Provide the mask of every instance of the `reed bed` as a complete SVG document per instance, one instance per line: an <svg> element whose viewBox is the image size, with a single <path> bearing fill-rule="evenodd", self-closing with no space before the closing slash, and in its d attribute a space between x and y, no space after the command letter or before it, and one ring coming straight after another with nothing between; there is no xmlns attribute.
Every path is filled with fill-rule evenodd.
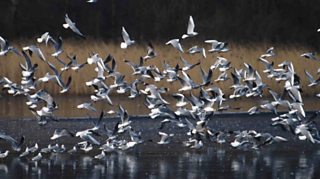
<svg viewBox="0 0 320 179"><path fill-rule="evenodd" d="M316 77L319 62L306 59L300 56L303 53L312 51L310 49L296 45L277 45L266 43L239 44L231 42L229 46L231 50L226 53L207 53L207 58L203 58L200 54L191 55L186 53L180 53L175 49L170 46L166 46L164 42L153 44L158 55L156 58L147 61L145 65L155 65L162 70L164 60L172 66L174 66L178 63L182 65L179 59L182 56L191 63L201 62L201 66L206 72L215 61L217 56L221 56L227 58L231 63L232 67L239 69L244 67L243 63L249 63L259 72L262 77L264 82L272 89L279 92L283 91L283 82L278 83L271 79L268 79L263 72L264 65L256 59L271 46L275 47L276 57L269 59L275 62L275 66L285 60L292 61L297 73L301 78L302 87L304 96L314 96L317 92L319 87L311 88L307 86L308 82L304 73L305 69ZM105 58L109 53L116 59L117 65L117 70L126 76L125 79L128 82L132 82L136 77L132 75L133 69L123 62L124 58L136 63L140 62L138 57L146 55L146 44L138 44L131 46L126 50L120 49L119 43L101 41L92 39L86 40L76 40L66 39L63 45L64 53L59 57L66 62L69 61L66 56L77 55L77 59L81 63L85 62L90 53L99 53L100 57ZM70 70L62 74L63 78L67 79L71 74L72 78L72 83L68 95L87 95L92 93L93 89L85 85L85 82L90 80L96 76L94 69L94 65L88 65L76 72ZM15 82L21 82L21 70L19 66L19 62L24 63L24 59L11 52L9 55L0 57L0 76L5 76ZM62 67L55 58L50 55L55 51L51 45L37 44L43 52L46 58L58 68ZM47 72L51 72L47 64L42 61L35 56L32 56L33 63L38 63L39 67L35 75L37 78L42 77ZM155 84L158 86L168 87L171 93L175 92L181 87L178 81L171 84L164 80ZM60 89L53 81L48 83L39 85L39 88L44 88L53 94L58 94ZM232 91L228 87L232 85L232 79L224 82L214 83L215 86L221 87L225 94L229 95ZM197 83L201 83L200 68L196 67L188 72L192 79ZM34 40L16 40L10 44L20 49L24 46L37 43ZM186 50L195 44L202 46L209 50L210 46L204 42L192 43L183 44L184 49ZM219 73L216 69L213 74L213 80L218 77ZM107 84L113 83L113 78L106 80ZM150 80L149 83L155 83Z"/></svg>

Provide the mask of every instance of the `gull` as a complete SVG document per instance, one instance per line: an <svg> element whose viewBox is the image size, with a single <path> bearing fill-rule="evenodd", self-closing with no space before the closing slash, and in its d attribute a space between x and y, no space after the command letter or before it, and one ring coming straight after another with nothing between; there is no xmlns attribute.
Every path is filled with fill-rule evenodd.
<svg viewBox="0 0 320 179"><path fill-rule="evenodd" d="M187 34L183 34L182 37L182 39L187 39L185 38L192 37L198 35L198 33L194 31L195 26L192 16L190 16L189 19L187 31Z"/></svg>
<svg viewBox="0 0 320 179"><path fill-rule="evenodd" d="M167 44L165 45L169 45L170 44L171 45L176 49L183 53L184 52L180 43L179 44L179 39L173 39L171 40L165 43Z"/></svg>
<svg viewBox="0 0 320 179"><path fill-rule="evenodd" d="M161 106L167 104L162 100L161 100L158 98L151 98L147 96L145 99L145 103L144 103L147 108L150 109L154 109Z"/></svg>
<svg viewBox="0 0 320 179"><path fill-rule="evenodd" d="M295 134L299 135L299 139L301 140L305 140L307 139L311 141L313 143L317 142L316 141L316 138L315 140L311 133L308 125L306 124L301 124L295 128Z"/></svg>
<svg viewBox="0 0 320 179"><path fill-rule="evenodd" d="M72 22L70 18L69 19L68 14L66 14L65 17L65 23L63 25L64 28L67 29L69 28L78 35L83 38L85 38L84 36L79 30L76 26L76 23Z"/></svg>
<svg viewBox="0 0 320 179"><path fill-rule="evenodd" d="M60 147L59 144L56 144L56 145L52 147L52 152L57 153L61 153L65 152L66 149L63 143Z"/></svg>
<svg viewBox="0 0 320 179"><path fill-rule="evenodd" d="M185 142L184 143L185 146L195 149L199 149L203 147L204 144L203 144L202 140L194 139L190 139L189 137L189 140Z"/></svg>
<svg viewBox="0 0 320 179"><path fill-rule="evenodd" d="M196 84L195 83L185 71L182 71L183 77L184 78L177 77L178 79L181 84L181 88L177 90L180 92L183 91L189 91L193 89L199 88L201 86Z"/></svg>
<svg viewBox="0 0 320 179"><path fill-rule="evenodd" d="M212 76L212 71L213 70L209 69L207 74L202 68L201 66L200 69L202 82L201 86L205 86L210 85Z"/></svg>
<svg viewBox="0 0 320 179"><path fill-rule="evenodd" d="M168 63L165 62L167 61L163 61L163 69L164 67L163 74L166 75L168 77L167 82L173 82L177 80L178 72L180 69L178 62L175 67L171 67Z"/></svg>
<svg viewBox="0 0 320 179"><path fill-rule="evenodd" d="M114 77L114 84L110 85L110 88L116 88L120 86L124 85L124 81L125 75L124 75L119 72L115 72L110 74L106 77Z"/></svg>
<svg viewBox="0 0 320 179"><path fill-rule="evenodd" d="M145 60L146 60L154 58L158 55L157 54L155 51L153 46L151 42L149 42L147 48L147 55L142 58Z"/></svg>
<svg viewBox="0 0 320 179"><path fill-rule="evenodd" d="M224 97L224 93L222 92L221 88L216 87L212 87L207 89L206 90L206 91L211 93L211 96L213 96L213 98L206 98L206 100L211 101L212 101L218 104L219 108L222 104L222 102L226 100ZM200 92L203 94L204 94L202 88Z"/></svg>
<svg viewBox="0 0 320 179"><path fill-rule="evenodd" d="M274 100L274 101L271 102L272 105L276 106L280 105L282 106L289 107L288 104L289 102L286 100L281 99L283 98L283 95L279 95L275 92L270 89L269 88L269 92L272 96Z"/></svg>
<svg viewBox="0 0 320 179"><path fill-rule="evenodd" d="M41 50L41 49L34 45L31 45L23 47L23 48L24 51L28 51L30 56L32 56L32 54L36 54L40 59L46 62L46 60Z"/></svg>
<svg viewBox="0 0 320 179"><path fill-rule="evenodd" d="M304 57L308 59L314 60L318 60L317 56L316 58L316 53L314 52L308 52L310 53L305 53L301 54L301 57Z"/></svg>
<svg viewBox="0 0 320 179"><path fill-rule="evenodd" d="M66 129L57 129L55 130L53 136L49 139L53 140L63 137L67 136L74 137L74 134L69 131Z"/></svg>
<svg viewBox="0 0 320 179"><path fill-rule="evenodd" d="M161 145L169 144L171 140L171 138L175 135L173 134L168 134L163 132L162 132L157 133L161 136L161 138L159 142L156 142Z"/></svg>
<svg viewBox="0 0 320 179"><path fill-rule="evenodd" d="M36 162L41 160L42 159L42 155L40 151L38 154L39 155L37 155L31 159L32 161Z"/></svg>
<svg viewBox="0 0 320 179"><path fill-rule="evenodd" d="M240 84L240 77L239 76L234 74L235 73L231 73L231 74L233 81L233 85L229 87L232 89L236 89L242 87L242 84Z"/></svg>
<svg viewBox="0 0 320 179"><path fill-rule="evenodd" d="M73 57L69 57L68 55L69 60L70 58L70 63L69 61L68 65L70 64L72 70L76 71L80 69L86 65L87 64L89 63L87 62L85 62L81 64L77 62L77 58L75 54Z"/></svg>
<svg viewBox="0 0 320 179"><path fill-rule="evenodd" d="M45 32L45 33L40 36L42 37L37 38L37 42L40 43L45 42L46 44L47 45L50 40L53 40L51 36L50 37L49 32Z"/></svg>
<svg viewBox="0 0 320 179"><path fill-rule="evenodd" d="M126 28L122 27L122 37L124 41L125 42L121 42L120 47L123 49L125 49L129 46L135 44L135 41L130 39L129 35L125 29Z"/></svg>
<svg viewBox="0 0 320 179"><path fill-rule="evenodd" d="M130 92L130 96L127 97L131 99L135 98L140 95L140 93L137 86L138 86L139 83L141 83L141 79L134 79L136 80L132 82L129 86Z"/></svg>
<svg viewBox="0 0 320 179"><path fill-rule="evenodd" d="M118 149L123 150L127 150L133 147L137 144L136 142L132 141L127 142L126 140L122 140L118 146Z"/></svg>
<svg viewBox="0 0 320 179"><path fill-rule="evenodd" d="M275 142L285 142L289 141L285 138L280 136L274 136L269 133L258 133L253 137L260 142L261 142L261 143L257 145L257 149L258 148L262 146L271 144Z"/></svg>
<svg viewBox="0 0 320 179"><path fill-rule="evenodd" d="M119 106L119 114L121 121L118 125L118 133L123 133L127 128L128 130L128 128L131 123L130 119L129 121L129 116L127 110L125 109L120 105Z"/></svg>
<svg viewBox="0 0 320 179"><path fill-rule="evenodd" d="M85 2L90 3L95 3L99 0L88 0Z"/></svg>
<svg viewBox="0 0 320 179"><path fill-rule="evenodd" d="M263 58L271 57L275 56L274 49L274 47L270 47L266 52L266 53L260 56L260 58L265 59Z"/></svg>
<svg viewBox="0 0 320 179"><path fill-rule="evenodd" d="M49 72L47 73L42 77L37 79L38 84L40 82L44 82L45 83L56 78L56 76L54 75L50 75Z"/></svg>
<svg viewBox="0 0 320 179"><path fill-rule="evenodd" d="M42 153L50 153L52 151L53 147L51 144L48 144L48 146L44 148L43 148L39 151ZM26 148L26 150L27 150L27 149Z"/></svg>
<svg viewBox="0 0 320 179"><path fill-rule="evenodd" d="M55 79L57 83L62 89L61 88L60 93L64 93L68 91L70 87L71 81L72 80L70 75L67 81L67 83L64 83L61 78L61 74L59 74L59 73L55 66L49 62L47 62L49 66L54 73L55 75Z"/></svg>
<svg viewBox="0 0 320 179"><path fill-rule="evenodd" d="M182 128L186 127L187 125L179 118L178 120L174 119L167 118L163 120L162 119L160 127L158 129L160 130L164 128L165 124L170 123L172 123L176 125L177 127Z"/></svg>
<svg viewBox="0 0 320 179"><path fill-rule="evenodd" d="M228 75L227 77L227 72L225 71L223 72L219 75L217 79L213 80L216 82L225 81L229 79Z"/></svg>
<svg viewBox="0 0 320 179"><path fill-rule="evenodd" d="M227 47L228 43L224 42L220 42L216 40L205 40L205 43L210 43L212 45L211 49L207 50L210 52L226 52L230 50Z"/></svg>
<svg viewBox="0 0 320 179"><path fill-rule="evenodd" d="M103 160L107 159L106 158L106 155L104 151L101 151L101 153L93 157L96 159Z"/></svg>
<svg viewBox="0 0 320 179"><path fill-rule="evenodd" d="M260 105L261 108L270 110L271 111L276 115L277 115L277 111L275 107L272 103L267 103Z"/></svg>
<svg viewBox="0 0 320 179"><path fill-rule="evenodd" d="M306 117L306 115L303 107L303 103L297 102L292 102L294 103L289 103L289 110L290 108L289 114L293 114L297 113L303 115L301 116Z"/></svg>
<svg viewBox="0 0 320 179"><path fill-rule="evenodd" d="M4 151L6 152L0 153L0 158L2 159L7 157L9 153L9 150Z"/></svg>
<svg viewBox="0 0 320 179"><path fill-rule="evenodd" d="M32 65L31 60L23 50L22 52L23 56L25 60L25 65L22 65L20 62L19 64L22 70L22 76L26 78L30 78L34 73L38 66L38 64L36 64Z"/></svg>
<svg viewBox="0 0 320 179"><path fill-rule="evenodd" d="M2 37L0 35L0 56L6 55L8 52L12 51L18 55L20 55L17 49L11 46L10 46L9 42Z"/></svg>
<svg viewBox="0 0 320 179"><path fill-rule="evenodd" d="M52 54L53 57L58 57L58 55L59 55L63 52L62 48L62 44L63 42L62 37L59 37L57 41L51 40L51 42L52 42L55 49L55 53Z"/></svg>
<svg viewBox="0 0 320 179"><path fill-rule="evenodd" d="M183 64L182 70L185 71L190 70L195 67L195 66L200 65L200 61L194 64L191 64L186 60L182 57L180 57L180 59Z"/></svg>
<svg viewBox="0 0 320 179"><path fill-rule="evenodd" d="M85 142L78 144L80 145L80 149L84 151L86 153L92 150L93 148L92 144L91 143L89 144L86 140Z"/></svg>
<svg viewBox="0 0 320 179"><path fill-rule="evenodd" d="M225 58L221 57L217 57L217 58L216 62L212 65L210 67L211 70L218 68L220 69L218 70L224 72L226 71L231 68L230 67L231 62L229 61Z"/></svg>
<svg viewBox="0 0 320 179"><path fill-rule="evenodd" d="M275 62L270 62L266 59L262 58L257 59L259 60L264 64L265 68L266 69L262 71L265 73L269 73L270 74L271 72L271 75L274 71L273 67L274 63Z"/></svg>
<svg viewBox="0 0 320 179"><path fill-rule="evenodd" d="M46 102L46 108L48 108L48 110L58 109L56 108L58 108L55 101L54 101L52 96L44 90L42 89L38 91L34 94L30 96L30 98L34 98L42 100ZM29 105L28 102L27 105Z"/></svg>
<svg viewBox="0 0 320 179"><path fill-rule="evenodd" d="M187 102L183 99L185 99L185 96L183 94L179 93L175 93L171 95L177 100L176 107L182 107L187 105Z"/></svg>
<svg viewBox="0 0 320 179"><path fill-rule="evenodd" d="M36 142L35 146L31 147L32 148L26 147L25 151L20 154L19 157L24 157L30 154L31 153L33 153L39 149L37 148L39 148L37 143Z"/></svg>
<svg viewBox="0 0 320 179"><path fill-rule="evenodd" d="M254 106L247 111L249 114L250 115L256 114L260 113L259 108L260 107Z"/></svg>
<svg viewBox="0 0 320 179"><path fill-rule="evenodd" d="M201 48L197 46L194 46L190 48L190 50L189 48L187 52L190 54L201 53L204 58L206 58L206 55L205 48Z"/></svg>
<svg viewBox="0 0 320 179"><path fill-rule="evenodd" d="M307 85L310 87L318 85L320 82L320 77L316 79L313 78L313 77L308 71L304 70L308 80L310 83Z"/></svg>
<svg viewBox="0 0 320 179"><path fill-rule="evenodd" d="M73 146L73 148L69 150L68 149L68 153L73 154L77 152L77 146Z"/></svg>
<svg viewBox="0 0 320 179"><path fill-rule="evenodd" d="M91 144L100 145L100 142L95 139L92 135L94 132L91 130L83 130L85 131L81 131L77 132L75 136L78 137L79 137L87 142Z"/></svg>
<svg viewBox="0 0 320 179"><path fill-rule="evenodd" d="M19 141L18 141L13 138L5 133L4 132L0 132L0 139L2 139L8 142L8 144L9 142L11 146L14 151L20 151L21 149L22 144L24 143L24 139L25 139L23 135Z"/></svg>
<svg viewBox="0 0 320 179"><path fill-rule="evenodd" d="M143 140L141 136L141 131L138 132L136 131L130 126L129 132L130 136L132 142L135 142L137 144L143 143Z"/></svg>
<svg viewBox="0 0 320 179"><path fill-rule="evenodd" d="M36 142L34 146L29 148L28 151L32 153L36 152L39 148L38 142L37 144Z"/></svg>
<svg viewBox="0 0 320 179"><path fill-rule="evenodd" d="M318 31L316 32L320 32L320 28L316 30Z"/></svg>
<svg viewBox="0 0 320 179"><path fill-rule="evenodd" d="M77 108L80 109L85 109L95 112L97 111L95 107L94 107L92 102L86 102L88 103L83 103L78 105Z"/></svg>
<svg viewBox="0 0 320 179"><path fill-rule="evenodd" d="M20 154L19 157L24 157L30 154L29 148L27 146L25 150L25 151Z"/></svg>

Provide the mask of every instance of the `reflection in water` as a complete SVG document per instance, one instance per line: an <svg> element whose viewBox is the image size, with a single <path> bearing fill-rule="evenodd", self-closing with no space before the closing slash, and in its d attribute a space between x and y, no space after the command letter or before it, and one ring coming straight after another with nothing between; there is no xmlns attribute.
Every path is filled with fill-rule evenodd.
<svg viewBox="0 0 320 179"><path fill-rule="evenodd" d="M166 178L211 178L219 176L223 178L255 178L265 176L262 178L299 178L304 179L313 178L318 175L319 167L319 163L317 151L290 151L286 153L273 149L261 151L244 151L231 149L231 148L219 146L215 148L211 147L204 151L182 151L171 153L168 151L155 153L135 151L113 153L108 154L107 159L103 161L95 159L88 154L73 156L66 154L50 154L37 163L11 156L1 161L0 168L0 174L1 178L25 178L29 177L36 178L64 178L68 177L73 178Z"/></svg>

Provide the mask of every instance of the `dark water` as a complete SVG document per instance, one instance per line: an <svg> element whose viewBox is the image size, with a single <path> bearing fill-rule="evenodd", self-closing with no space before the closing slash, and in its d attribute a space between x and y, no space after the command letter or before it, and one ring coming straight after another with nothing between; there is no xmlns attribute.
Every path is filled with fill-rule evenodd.
<svg viewBox="0 0 320 179"><path fill-rule="evenodd" d="M162 147L154 151L146 149L148 147L141 145L129 151L110 153L105 161L100 161L92 157L99 152L77 155L73 156L68 154L49 154L44 156L44 159L37 163L11 156L1 161L0 166L0 172L1 178L183 178L247 178L299 178L304 179L319 177L320 151L318 147L311 149L303 149L296 146L291 151L281 146L273 146L266 149L255 151L242 151L233 149L227 146L220 146L208 147L199 151L187 149L181 149L181 146Z"/></svg>
<svg viewBox="0 0 320 179"><path fill-rule="evenodd" d="M246 178L299 178L304 179L317 177L320 173L320 146L306 141L299 141L294 135L268 125L271 115L266 114L251 117L244 115L221 115L212 120L209 126L218 130L254 129L260 132L268 132L288 138L290 142L269 145L257 150L250 149L242 150L232 148L229 143L219 144L204 140L205 146L198 150L187 148L182 145L182 141L187 140L186 129L170 128L164 129L165 132L175 133L173 140L169 145L158 145L159 136L157 135L160 120L153 120L146 118L132 118L132 125L134 129L142 132L142 136L145 142L129 150L108 153L105 161L94 159L94 156L101 152L96 149L87 153L82 151L73 156L67 153L57 154L44 154L42 160L36 163L30 159L38 153L32 154L26 158L18 158L19 153L10 152L8 157L0 160L0 178L183 178ZM40 126L33 120L18 120L0 120L1 129L16 138L22 135L26 137L25 145L32 146L37 142L41 148L46 147L49 143L53 144L57 143L64 144L68 150L76 143L82 140L74 138L64 138L53 141L49 139L56 128L66 128L73 132L92 127L91 121L86 119L63 119L58 122L51 122L44 126ZM118 119L104 119L104 123L109 128L114 126ZM0 147L3 151L8 147L4 142L0 140ZM103 142L106 138L100 137L99 141Z"/></svg>

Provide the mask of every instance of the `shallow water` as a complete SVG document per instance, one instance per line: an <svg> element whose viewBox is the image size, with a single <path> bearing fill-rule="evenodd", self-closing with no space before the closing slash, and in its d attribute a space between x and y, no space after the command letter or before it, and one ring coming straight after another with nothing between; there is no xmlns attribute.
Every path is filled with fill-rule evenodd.
<svg viewBox="0 0 320 179"><path fill-rule="evenodd" d="M1 178L247 178L300 178L302 179L315 178L319 175L320 153L320 149L308 149L300 150L296 149L290 150L284 149L280 146L275 146L258 151L243 151L237 150L224 146L209 147L200 151L180 149L179 147L163 148L154 152L145 149L145 146L138 146L132 150L124 152L117 152L108 154L105 161L98 160L93 158L95 154L91 153L72 156L67 154L49 154L44 156L44 159L37 163L15 157L9 157L1 161L0 166L0 174Z"/></svg>

